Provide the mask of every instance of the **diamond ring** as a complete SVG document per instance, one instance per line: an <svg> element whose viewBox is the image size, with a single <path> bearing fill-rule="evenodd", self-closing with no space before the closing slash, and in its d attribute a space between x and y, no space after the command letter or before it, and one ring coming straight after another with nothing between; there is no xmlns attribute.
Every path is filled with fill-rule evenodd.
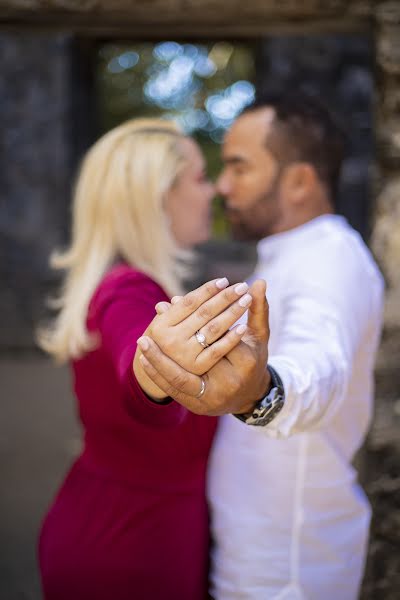
<svg viewBox="0 0 400 600"><path fill-rule="evenodd" d="M209 345L206 341L205 335L199 331L198 330L195 334L196 339L197 341L204 349L208 347Z"/></svg>

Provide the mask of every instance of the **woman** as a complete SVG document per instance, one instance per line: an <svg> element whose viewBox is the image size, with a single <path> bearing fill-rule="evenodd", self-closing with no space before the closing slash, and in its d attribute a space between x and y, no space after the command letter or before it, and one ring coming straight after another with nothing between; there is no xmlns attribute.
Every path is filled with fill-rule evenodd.
<svg viewBox="0 0 400 600"><path fill-rule="evenodd" d="M154 306L181 292L182 263L192 245L208 239L210 206L213 190L204 173L204 160L194 140L184 137L172 123L156 120L131 120L105 135L89 151L83 163L74 198L72 240L69 250L53 259L54 267L67 270L59 305L59 313L53 325L40 335L41 346L60 362L71 361L80 417L84 432L84 449L71 469L45 519L40 535L39 556L45 600L162 600L203 600L207 594L208 520L205 496L205 470L216 423L214 419L195 415L165 396L145 375L135 343L148 327L169 339L177 333L188 342L176 348L176 359L196 362L200 376L239 342L245 327L234 328L214 344L213 352L204 349L197 332L207 320L207 301L218 314L213 327L220 337L247 308L245 286L230 289L225 278L204 286L203 313L186 318L185 307L190 301L176 303L173 311L156 316ZM234 302L235 311L226 309Z"/></svg>

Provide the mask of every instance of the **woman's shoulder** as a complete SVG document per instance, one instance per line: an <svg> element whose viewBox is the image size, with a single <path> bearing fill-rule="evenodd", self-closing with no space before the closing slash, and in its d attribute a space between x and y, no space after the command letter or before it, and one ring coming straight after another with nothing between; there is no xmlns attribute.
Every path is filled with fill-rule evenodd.
<svg viewBox="0 0 400 600"><path fill-rule="evenodd" d="M136 301L148 303L152 305L163 300L169 300L167 295L157 282L145 273L123 262L114 265L103 277L93 295L90 304L90 311L91 315L112 301L122 297Z"/></svg>
<svg viewBox="0 0 400 600"><path fill-rule="evenodd" d="M157 283L147 274L123 262L120 262L113 265L104 276L99 285L99 288L115 288L125 285L134 285L138 286L142 284L148 284L159 287Z"/></svg>
<svg viewBox="0 0 400 600"><path fill-rule="evenodd" d="M120 262L112 266L104 276L99 285L97 290L105 290L110 289L114 290L121 289L125 287L129 287L153 289L159 293L165 294L164 290L161 287L154 279L147 274L133 267L126 263Z"/></svg>

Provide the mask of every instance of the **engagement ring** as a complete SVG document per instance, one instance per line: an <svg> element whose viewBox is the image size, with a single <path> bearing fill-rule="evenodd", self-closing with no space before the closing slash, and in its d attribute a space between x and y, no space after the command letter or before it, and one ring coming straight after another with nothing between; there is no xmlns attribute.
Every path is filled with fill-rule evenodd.
<svg viewBox="0 0 400 600"><path fill-rule="evenodd" d="M198 330L195 334L196 339L198 342L204 349L208 347L210 345L206 343L205 335L199 331Z"/></svg>

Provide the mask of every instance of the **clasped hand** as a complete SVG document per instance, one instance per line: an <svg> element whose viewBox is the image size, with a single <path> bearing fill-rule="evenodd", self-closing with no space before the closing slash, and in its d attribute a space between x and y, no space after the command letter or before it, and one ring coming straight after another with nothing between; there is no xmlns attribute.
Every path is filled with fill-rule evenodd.
<svg viewBox="0 0 400 600"><path fill-rule="evenodd" d="M246 283L227 287L228 283L225 278L208 282L187 295L173 299L171 304L162 302L156 307L158 313L139 340L134 362L135 374L144 391L156 400L170 396L193 412L206 415L218 415L233 412L248 412L269 387L270 379L266 366L268 354L269 327L268 322L268 306L265 296L265 281L257 280L248 291ZM248 309L247 325L241 324L232 327ZM201 333L205 341L203 346L196 337L196 331ZM205 384L204 394L197 398L202 386L202 377Z"/></svg>

